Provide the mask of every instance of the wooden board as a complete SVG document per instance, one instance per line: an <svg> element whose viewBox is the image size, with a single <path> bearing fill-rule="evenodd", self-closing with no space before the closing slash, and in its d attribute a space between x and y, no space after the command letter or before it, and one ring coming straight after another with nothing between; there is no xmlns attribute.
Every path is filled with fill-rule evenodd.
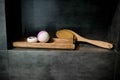
<svg viewBox="0 0 120 80"><path fill-rule="evenodd" d="M53 38L47 43L39 43L41 42L31 43L27 42L26 39L23 39L13 42L13 47L17 47L26 48L42 48L55 49L75 49L75 44L73 44L73 40L67 39L63 39Z"/></svg>

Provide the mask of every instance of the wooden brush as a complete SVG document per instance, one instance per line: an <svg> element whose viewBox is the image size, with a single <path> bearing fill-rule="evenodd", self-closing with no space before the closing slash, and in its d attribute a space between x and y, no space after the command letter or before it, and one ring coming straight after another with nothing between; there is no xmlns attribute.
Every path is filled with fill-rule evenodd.
<svg viewBox="0 0 120 80"><path fill-rule="evenodd" d="M62 30L61 32L61 30L56 32L56 36L59 38L72 40L73 42L74 44L76 40L77 39L75 35L72 34L74 33L70 33L72 32Z"/></svg>
<svg viewBox="0 0 120 80"><path fill-rule="evenodd" d="M64 30L60 30L56 32L56 36L59 38L71 39L75 40L79 42L86 42L94 45L100 47L109 49L113 48L113 44L106 42L97 40L93 40L85 38L79 35L73 31L68 29L62 29Z"/></svg>

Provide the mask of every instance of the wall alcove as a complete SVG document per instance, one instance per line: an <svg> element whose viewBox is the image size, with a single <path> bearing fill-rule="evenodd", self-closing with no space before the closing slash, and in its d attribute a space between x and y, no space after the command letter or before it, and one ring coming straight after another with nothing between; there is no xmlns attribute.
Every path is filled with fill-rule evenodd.
<svg viewBox="0 0 120 80"><path fill-rule="evenodd" d="M8 49L11 48L12 48L12 42L22 37L27 37L31 35L36 36L39 31L43 30L47 30L49 33L51 37L56 37L55 34L57 30L64 29L69 29L74 30L74 31L82 36L92 39L94 39L106 41L110 42L116 45L117 47L117 41L119 33L118 31L114 32L113 32L116 28L113 31L112 28L110 27L115 27L113 21L117 6L118 2L118 0L101 0L97 1L93 0L92 1L88 0L84 1L85 0L75 0L77 1L71 0L27 0L19 0L15 1L15 0L12 1L6 0L6 22L8 45Z"/></svg>

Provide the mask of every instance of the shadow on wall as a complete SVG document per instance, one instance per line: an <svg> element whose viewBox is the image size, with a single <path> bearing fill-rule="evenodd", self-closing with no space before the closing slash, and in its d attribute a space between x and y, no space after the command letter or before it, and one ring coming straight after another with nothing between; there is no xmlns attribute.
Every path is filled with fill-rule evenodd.
<svg viewBox="0 0 120 80"><path fill-rule="evenodd" d="M55 32L60 29L67 28L67 29L71 29L78 33L78 34L91 36L91 34L97 34L94 36L101 34L99 35L103 35L103 33L106 37L109 28L111 24L112 18L114 14L116 6L117 5L113 5L119 0L97 0L99 1L93 0L72 0L46 0L48 1L40 0L36 0L26 1L22 0L22 23L23 29L26 28L26 30L24 30L28 33L27 35L34 33L35 35L41 30L47 30L50 34L51 36L55 36Z"/></svg>

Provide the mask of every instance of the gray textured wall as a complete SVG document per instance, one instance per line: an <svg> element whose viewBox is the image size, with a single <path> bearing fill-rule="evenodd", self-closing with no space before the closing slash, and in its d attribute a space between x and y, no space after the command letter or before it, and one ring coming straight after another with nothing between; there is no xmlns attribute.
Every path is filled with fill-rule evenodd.
<svg viewBox="0 0 120 80"><path fill-rule="evenodd" d="M0 50L0 80L9 80L9 76L7 75L9 75L8 70L8 56L7 51L3 50Z"/></svg>
<svg viewBox="0 0 120 80"><path fill-rule="evenodd" d="M93 47L84 47L80 48L80 50L71 51L63 50L53 50L23 49L12 49L6 50L8 45L7 44L6 28L5 15L5 0L0 0L0 80L52 80L115 80L113 79L119 80L120 70L119 66L120 66L119 61L120 63L119 56L120 57L119 53L115 51L109 50ZM76 0L76 3L72 4L72 3L73 0L69 0L71 1L70 3L71 5L67 4L68 0L63 1L57 0L40 0L41 3L44 3L40 5L36 2L39 0L35 0L32 2L33 0L29 0L29 4L28 2L27 4L28 0L21 0L23 4L22 9L26 13L22 13L23 17L23 23L24 28L31 26L29 23L35 22L32 28L38 29L37 27L50 29L52 32L51 25L53 29L54 28L53 32L54 31L62 26L69 28L68 25L74 27L74 24L77 23L75 19L79 20L79 17L75 16L76 15L80 15L70 12L71 9L73 10L78 7L82 6L84 5L78 5L79 0ZM92 4L95 4L88 1L90 0L86 0L89 2L85 2L82 0L84 2L81 2L89 5L92 7L85 7L88 9L84 10L81 8L82 9L84 13L86 10L86 13L89 12L89 8L93 8L93 13L90 15L86 16L89 17L94 18L95 15L92 14L96 14L96 10ZM12 23L8 23L11 24L7 26L7 30L8 28L10 29L16 18L14 17L16 16L14 12L19 8L15 8L16 9L10 10L12 11L11 15L15 15L12 19L12 16L9 16L9 20L13 19ZM114 23L116 27L112 26L111 30L114 29L113 34L117 29L117 32L120 28L119 27L119 18L115 18ZM88 20L86 23L81 23L83 24L81 27L85 26L88 21L89 25L87 27L87 28L92 29L92 25L91 27L90 24L93 24L93 22L89 23L89 19L85 18L85 21ZM53 18L60 18L60 20L55 21L50 19ZM54 13L59 11L57 10L59 9L61 10L59 14L59 15L61 15L56 17L58 14ZM47 19L48 27L44 26L44 21L46 22ZM71 7L72 6L70 5L74 6L74 7L70 9L67 12L67 7ZM16 26L17 23L15 23L14 28L17 29L15 32L19 31ZM38 18L42 16L46 17L45 18L45 20ZM10 32L9 37L13 34L16 36L13 31L13 33L8 30ZM39 7L43 7L45 8L39 10L38 6ZM68 14L66 13L70 13L72 15L65 16L63 16ZM16 4L13 3L12 7L9 8L13 8ZM53 27L57 24L59 23L61 24L56 26L58 27ZM8 0L6 1L10 2L12 5L12 1ZM64 6L56 6L56 4L62 5ZM101 23L96 23L94 26L95 26ZM101 20L105 19L103 17L100 21L105 22ZM96 4L104 4L99 2ZM43 4L48 4L48 7L46 6ZM98 26L94 28L100 28L100 26ZM101 9L98 5L99 10L101 11ZM32 10L36 12L37 13L33 13ZM76 22L71 24L72 20L74 22ZM96 18L95 18L95 20L100 20ZM104 26L107 23L103 23ZM68 22L65 20L69 19ZM24 20L27 21L29 22L24 22ZM64 17L64 19L59 17ZM47 11L45 10L44 9L48 9ZM99 1L103 1L105 0L101 0ZM40 11L42 10L42 14ZM43 22L39 22L42 20ZM56 23L52 23L52 21L54 22ZM28 31L29 33L29 29L27 29ZM114 39L116 40L116 36ZM105 3L107 3L107 0L106 1ZM56 8L53 10L51 9ZM118 11L117 16L119 12L119 11ZM107 27L103 28L106 29ZM49 13L49 15L46 14ZM100 16L97 17L100 18ZM66 7L65 9L63 8ZM31 8L30 10L28 9ZM75 17L77 18L72 18ZM80 19L82 22L81 18ZM50 26L49 24L50 21ZM24 30L23 33L24 35ZM33 5L34 2L34 6ZM118 9L119 10L119 6Z"/></svg>
<svg viewBox="0 0 120 80"><path fill-rule="evenodd" d="M28 49L18 50L10 50L8 51L9 57L9 70L10 80L114 80L114 73L115 55L117 54L112 51L107 50L99 48L82 48L80 50L76 51L68 51L62 50L64 51L58 50L32 50ZM87 51L85 50L87 49Z"/></svg>
<svg viewBox="0 0 120 80"><path fill-rule="evenodd" d="M5 2L4 1L6 0L0 0L0 43L1 47L0 45L0 50L4 50L2 49L6 50L7 48L7 44L6 31L6 26L5 13Z"/></svg>
<svg viewBox="0 0 120 80"><path fill-rule="evenodd" d="M111 26L111 21L114 14L114 11L116 7L116 4L117 0L91 0L70 0L22 0L22 21L23 35L35 35L41 30L48 30L52 37L54 35L57 29L58 30L64 28L69 28L74 30L78 33L85 36L88 35L92 36L91 38L94 36L98 37L96 38L99 39L104 39L108 31L110 24ZM98 36L100 37L96 36L97 35L100 35ZM93 34L97 34L95 35Z"/></svg>
<svg viewBox="0 0 120 80"><path fill-rule="evenodd" d="M117 68L116 69L116 80L120 80L120 54L118 52L116 59L116 64Z"/></svg>

